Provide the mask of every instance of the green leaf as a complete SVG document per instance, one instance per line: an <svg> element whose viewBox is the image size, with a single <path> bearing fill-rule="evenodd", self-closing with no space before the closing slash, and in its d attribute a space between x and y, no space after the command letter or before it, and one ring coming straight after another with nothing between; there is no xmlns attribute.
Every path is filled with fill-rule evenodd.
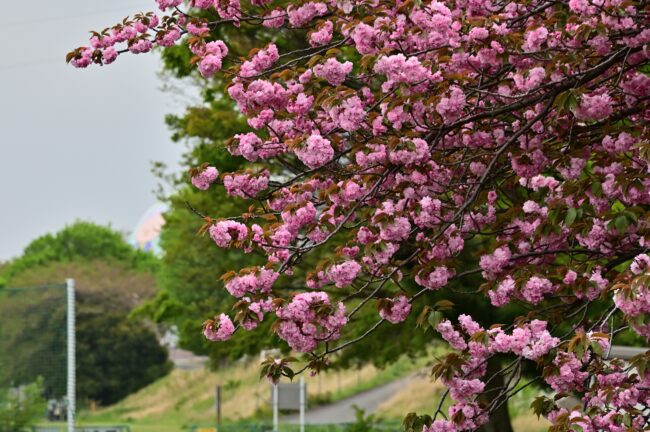
<svg viewBox="0 0 650 432"><path fill-rule="evenodd" d="M624 211L626 208L624 204L620 201L619 202L618 200L613 203L612 207L611 207L613 212L618 213Z"/></svg>
<svg viewBox="0 0 650 432"><path fill-rule="evenodd" d="M545 415L553 409L554 405L552 400L544 396L538 396L531 404L530 406L534 413L539 417Z"/></svg>
<svg viewBox="0 0 650 432"><path fill-rule="evenodd" d="M602 185L601 183L597 181L593 181L591 185L591 190L593 194L597 197L602 197Z"/></svg>
<svg viewBox="0 0 650 432"><path fill-rule="evenodd" d="M284 366L282 369L282 373L292 381L295 375L294 371L289 367L288 366Z"/></svg>
<svg viewBox="0 0 650 432"><path fill-rule="evenodd" d="M616 228L620 234L623 234L627 232L627 228L629 223L627 217L624 215L620 215L622 216L618 216L614 221L614 224Z"/></svg>
<svg viewBox="0 0 650 432"><path fill-rule="evenodd" d="M569 93L570 92L566 91L561 93L555 98L554 105L556 108L559 108L563 109L568 99Z"/></svg>
<svg viewBox="0 0 650 432"><path fill-rule="evenodd" d="M638 222L638 216L634 213L630 211L624 211L623 214L630 220L634 223Z"/></svg>
<svg viewBox="0 0 650 432"><path fill-rule="evenodd" d="M441 322L443 318L443 314L441 312L437 311L431 311L428 317L428 322L431 327L435 329L440 322Z"/></svg>
<svg viewBox="0 0 650 432"><path fill-rule="evenodd" d="M569 208L566 215L565 220L565 225L567 226L571 226L575 220L577 215L577 210L574 208Z"/></svg>
<svg viewBox="0 0 650 432"><path fill-rule="evenodd" d="M644 64L646 65L641 65L637 70L642 73L646 75L646 76L650 76L650 64Z"/></svg>
<svg viewBox="0 0 650 432"><path fill-rule="evenodd" d="M604 353L602 347L598 341L591 341L590 345L595 354L602 357Z"/></svg>

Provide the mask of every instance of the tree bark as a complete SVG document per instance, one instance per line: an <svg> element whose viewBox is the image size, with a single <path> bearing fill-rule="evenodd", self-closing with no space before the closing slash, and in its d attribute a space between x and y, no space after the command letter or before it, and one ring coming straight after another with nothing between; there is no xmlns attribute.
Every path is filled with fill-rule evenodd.
<svg viewBox="0 0 650 432"><path fill-rule="evenodd" d="M481 401L488 405L500 392L500 390L496 390L504 387L506 383L503 375L499 373L501 369L501 361L495 357L491 357L487 363L487 371L486 375L487 379L491 379L485 387L486 394ZM505 403L492 413L488 422L477 431L481 432L513 432L507 403Z"/></svg>

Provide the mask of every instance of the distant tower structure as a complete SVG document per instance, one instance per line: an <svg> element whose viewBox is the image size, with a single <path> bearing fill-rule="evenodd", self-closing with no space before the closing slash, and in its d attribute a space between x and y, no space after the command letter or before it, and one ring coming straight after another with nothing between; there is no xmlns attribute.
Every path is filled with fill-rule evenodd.
<svg viewBox="0 0 650 432"><path fill-rule="evenodd" d="M142 216L133 230L129 239L129 243L138 249L146 251L153 251L154 254L159 256L162 252L159 242L160 236L160 232L165 223L163 215L168 209L167 205L162 203L156 203L149 208Z"/></svg>

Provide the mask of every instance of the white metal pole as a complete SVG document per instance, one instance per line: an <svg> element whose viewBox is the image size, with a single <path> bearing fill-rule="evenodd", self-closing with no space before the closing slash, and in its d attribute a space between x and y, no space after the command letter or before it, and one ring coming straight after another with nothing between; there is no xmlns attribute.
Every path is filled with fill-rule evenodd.
<svg viewBox="0 0 650 432"><path fill-rule="evenodd" d="M305 432L305 410L306 400L305 383L304 376L301 376L300 381L299 387L300 399L300 432Z"/></svg>
<svg viewBox="0 0 650 432"><path fill-rule="evenodd" d="M273 430L274 432L278 432L279 417L278 412L278 386L277 384L273 384Z"/></svg>
<svg viewBox="0 0 650 432"><path fill-rule="evenodd" d="M76 349L75 320L75 286L74 279L66 279L67 295L67 410L68 432L75 432L76 393L75 391L76 383L76 362L75 355Z"/></svg>

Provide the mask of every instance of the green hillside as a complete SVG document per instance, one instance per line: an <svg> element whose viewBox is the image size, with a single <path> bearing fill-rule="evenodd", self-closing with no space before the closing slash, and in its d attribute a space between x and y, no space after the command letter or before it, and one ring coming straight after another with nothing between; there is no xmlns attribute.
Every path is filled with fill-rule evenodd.
<svg viewBox="0 0 650 432"><path fill-rule="evenodd" d="M215 419L214 397L216 385L221 385L223 402L222 414L224 421L228 423L247 421L270 423L271 419L269 382L259 379L259 361L254 358L214 372L203 370L175 370L167 376L131 395L115 405L93 412L85 411L79 419L86 424L129 424L134 432L176 432L196 424L213 424ZM370 365L358 369L324 372L315 377L306 376L310 406L333 402L405 376L418 376L390 399L381 405L375 417L385 420L401 420L408 411L432 412L445 388L441 384L431 381L428 377L427 363L432 357L413 359L404 358L382 370ZM511 409L515 432L536 432L546 430L547 423L529 414L526 409L539 390L532 388L513 401Z"/></svg>
<svg viewBox="0 0 650 432"><path fill-rule="evenodd" d="M159 424L161 431L170 430L178 430L185 425L213 422L215 417L214 398L216 385L222 385L223 404L222 413L225 421L237 421L245 419L270 420L269 400L270 396L270 387L268 381L259 379L259 362L255 359L228 367L215 372L204 370L187 371L176 369L172 373L149 386L135 393L113 406L93 412L85 412L80 416L81 421L97 423L126 423L132 425L134 432L149 430ZM394 364L381 370L369 365L353 370L323 372L320 376L306 378L310 404L325 403L341 399L415 372L425 366L425 360L404 358Z"/></svg>

